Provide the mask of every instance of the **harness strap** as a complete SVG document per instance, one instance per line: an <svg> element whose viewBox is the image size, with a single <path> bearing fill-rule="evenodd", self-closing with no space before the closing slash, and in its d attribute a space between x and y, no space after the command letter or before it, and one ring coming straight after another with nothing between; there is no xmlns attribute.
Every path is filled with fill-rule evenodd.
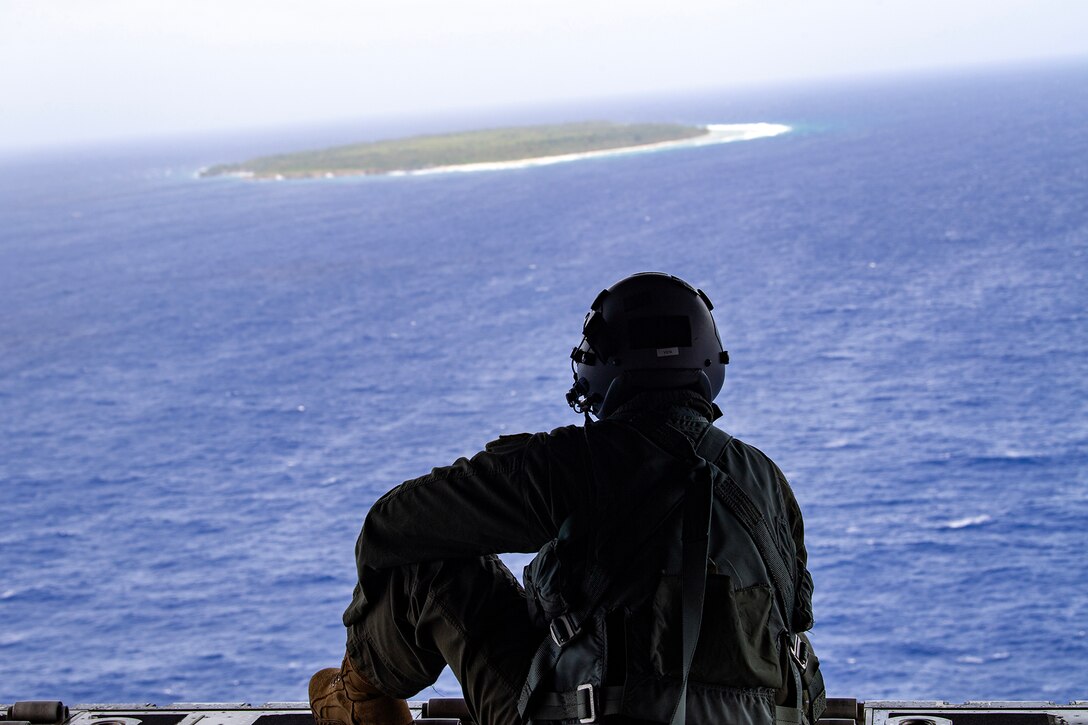
<svg viewBox="0 0 1088 725"><path fill-rule="evenodd" d="M696 446L696 454L713 466L716 466L725 448L734 437L711 424L706 426Z"/></svg>
<svg viewBox="0 0 1088 725"><path fill-rule="evenodd" d="M794 708L782 706L776 706L775 719L776 725L802 725L802 711L798 708Z"/></svg>
<svg viewBox="0 0 1088 725"><path fill-rule="evenodd" d="M534 719L559 721L576 719L582 722L594 722L600 717L620 713L624 691L623 686L595 688L591 683L570 691L559 693L543 693L534 705L533 714Z"/></svg>
<svg viewBox="0 0 1088 725"><path fill-rule="evenodd" d="M527 718L530 700L539 700L554 693L536 693L537 688L554 669L561 652L561 646L549 636L544 638L533 657L519 697L517 709L524 722Z"/></svg>
<svg viewBox="0 0 1088 725"><path fill-rule="evenodd" d="M681 613L683 656L682 683L680 693L670 719L671 725L685 725L686 715L687 685L701 628L705 597L707 562L714 490L712 477L708 476L694 483L686 495L682 533L682 564ZM714 466L731 437L710 425L700 440L695 452L710 466ZM711 430L717 431L722 435L710 434Z"/></svg>
<svg viewBox="0 0 1088 725"><path fill-rule="evenodd" d="M624 571L605 571L598 561L589 562L587 577L589 584L586 599L582 606L563 615L562 636L556 636L557 628L551 628L551 635L544 638L531 660L529 671L520 693L518 703L518 711L523 720L531 716L537 719L544 719L536 713L536 701L557 693L537 692L538 688L554 670L564 646L578 635L586 617L594 611L616 576ZM651 540L656 532L671 516L684 499L685 486L667 486L658 488L657 499L643 502L630 525L631 530L637 532L637 536L626 544L628 568L638 561L637 553Z"/></svg>
<svg viewBox="0 0 1088 725"><path fill-rule="evenodd" d="M810 722L817 723L827 706L826 692L822 674L817 668L813 680L805 685L805 691L808 698L807 710L809 714Z"/></svg>
<svg viewBox="0 0 1088 725"><path fill-rule="evenodd" d="M804 657L799 661L795 660L790 664L798 670L801 684L803 708L811 723L816 723L824 712L827 704L824 680L819 667L819 661L812 649L807 637L799 633L795 638L804 645L797 648L804 650Z"/></svg>
<svg viewBox="0 0 1088 725"><path fill-rule="evenodd" d="M711 504L713 493L710 477L693 485L684 509L682 554L681 613L683 656L682 684L679 696L670 719L671 725L685 725L686 711L687 686L701 627L705 596ZM697 490L705 487L705 491Z"/></svg>
<svg viewBox="0 0 1088 725"><path fill-rule="evenodd" d="M756 545L774 584L784 618L791 622L795 596L792 568L784 560L765 519L746 492L727 475L724 484L716 489L727 507L747 531ZM816 723L826 708L826 691L819 663L804 635L793 635L805 653L803 657L791 658L790 667L796 695L796 707L776 707L776 720L783 725L802 722L806 714L809 723ZM711 425L705 430L698 447L699 455L716 464L718 457L730 438L727 434Z"/></svg>
<svg viewBox="0 0 1088 725"><path fill-rule="evenodd" d="M768 571L780 604L783 618L787 623L792 622L795 597L793 569L784 559L775 542L775 538L765 518L748 494L729 476L724 474L724 485L718 485L716 489L729 511L742 525L754 542ZM732 437L714 426L710 425L706 429L699 443L699 452L702 458L704 449L713 445L720 452ZM706 459L716 464L717 456Z"/></svg>
<svg viewBox="0 0 1088 725"><path fill-rule="evenodd" d="M683 673L681 689L670 719L671 725L685 725L687 685L701 626L704 603L713 491L712 478L707 476L691 484L684 498L682 538L682 609ZM623 686L602 688L600 702L595 701L593 684L585 684L574 690L556 693L540 693L532 706L533 720L564 720L577 719L585 724L595 722L600 716L619 712L622 704ZM519 700L519 711L523 713L536 686L555 665L562 646L550 636L541 646L533 660ZM730 436L709 443L720 453Z"/></svg>

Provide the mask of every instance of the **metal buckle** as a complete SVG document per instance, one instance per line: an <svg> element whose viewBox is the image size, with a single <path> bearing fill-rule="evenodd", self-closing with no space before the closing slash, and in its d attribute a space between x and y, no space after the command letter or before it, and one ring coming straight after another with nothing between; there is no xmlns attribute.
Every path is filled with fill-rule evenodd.
<svg viewBox="0 0 1088 725"><path fill-rule="evenodd" d="M803 672L807 667L810 653L810 649L806 641L799 636L794 635L791 650L791 654Z"/></svg>
<svg viewBox="0 0 1088 725"><path fill-rule="evenodd" d="M574 637L578 631L571 623L567 615L564 614L554 619L549 625L549 630L551 637L558 647L562 647Z"/></svg>
<svg viewBox="0 0 1088 725"><path fill-rule="evenodd" d="M578 686L577 690L580 694L583 690L588 690L589 716L590 717L579 719L579 723L591 723L596 722L596 711L594 687L592 683L587 683Z"/></svg>

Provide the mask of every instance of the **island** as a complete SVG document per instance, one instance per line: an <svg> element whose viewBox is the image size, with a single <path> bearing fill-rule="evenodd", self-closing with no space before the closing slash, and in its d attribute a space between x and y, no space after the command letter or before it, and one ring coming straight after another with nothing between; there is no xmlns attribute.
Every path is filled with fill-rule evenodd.
<svg viewBox="0 0 1088 725"><path fill-rule="evenodd" d="M754 138L785 132L789 127L772 124L744 124L697 126L666 123L619 123L594 121L586 122L499 128L448 134L429 135L340 146L319 150L259 157L243 162L217 165L199 171L201 177L228 176L263 179L333 178L344 176L390 174L415 174L502 168L553 163L594 156Z"/></svg>

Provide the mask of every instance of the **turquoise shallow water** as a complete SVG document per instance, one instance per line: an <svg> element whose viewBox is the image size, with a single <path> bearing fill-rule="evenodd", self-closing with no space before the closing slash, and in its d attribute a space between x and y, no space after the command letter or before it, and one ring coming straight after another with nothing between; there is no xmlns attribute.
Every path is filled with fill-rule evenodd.
<svg viewBox="0 0 1088 725"><path fill-rule="evenodd" d="M338 661L344 640L338 617L351 595L353 541L368 505L391 485L478 449L500 433L551 428L577 420L562 402L582 315L598 289L635 270L663 269L686 277L711 294L732 359L723 395L724 427L771 454L790 476L805 511L816 592L816 639L832 696L970 699L1084 699L1088 666L1088 569L1082 543L1088 512L1088 401L1085 273L1088 269L1088 74L1082 67L620 102L551 114L700 123L766 121L791 124L793 133L759 141L500 172L428 177L270 183L194 179L200 166L257 153L354 139L359 129L329 128L0 159L0 482L5 525L0 531L0 701L44 697L75 701L301 701L310 672ZM434 130L420 121L362 130L371 135ZM503 122L551 119L510 112Z"/></svg>

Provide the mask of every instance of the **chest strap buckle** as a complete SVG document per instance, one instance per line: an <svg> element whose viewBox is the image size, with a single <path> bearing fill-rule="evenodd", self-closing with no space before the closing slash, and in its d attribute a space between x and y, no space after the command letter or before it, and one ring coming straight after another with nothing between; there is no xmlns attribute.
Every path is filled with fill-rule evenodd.
<svg viewBox="0 0 1088 725"><path fill-rule="evenodd" d="M579 631L568 614L564 614L557 617L549 623L549 631L552 639L558 647L562 647L577 635Z"/></svg>
<svg viewBox="0 0 1088 725"><path fill-rule="evenodd" d="M591 723L596 722L597 717L594 687L592 683L587 683L578 686L577 690L580 695L584 690L587 694L588 706L588 717L579 719L579 723Z"/></svg>
<svg viewBox="0 0 1088 725"><path fill-rule="evenodd" d="M809 661L810 651L808 643L802 637L795 635L791 635L791 653L802 673L806 670Z"/></svg>

